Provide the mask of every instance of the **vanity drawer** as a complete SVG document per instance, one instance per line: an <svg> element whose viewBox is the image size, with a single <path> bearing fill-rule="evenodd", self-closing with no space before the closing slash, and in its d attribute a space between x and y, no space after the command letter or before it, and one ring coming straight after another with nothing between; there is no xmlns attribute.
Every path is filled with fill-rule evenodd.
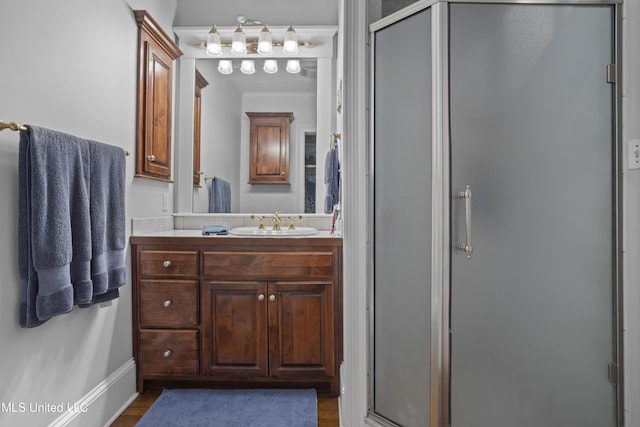
<svg viewBox="0 0 640 427"><path fill-rule="evenodd" d="M334 253L330 251L280 252L246 252L208 251L203 253L204 265L204 275L218 278L227 277L265 278L271 277L286 278L331 278L333 274L334 258Z"/></svg>
<svg viewBox="0 0 640 427"><path fill-rule="evenodd" d="M141 375L197 375L199 370L198 353L198 332L194 330L141 330L139 334L139 360L137 361Z"/></svg>
<svg viewBox="0 0 640 427"><path fill-rule="evenodd" d="M198 251L141 250L139 260L139 271L141 275L164 276L193 276L198 275Z"/></svg>
<svg viewBox="0 0 640 427"><path fill-rule="evenodd" d="M193 280L140 280L140 323L143 327L148 326L160 327L179 326L198 326L198 282Z"/></svg>

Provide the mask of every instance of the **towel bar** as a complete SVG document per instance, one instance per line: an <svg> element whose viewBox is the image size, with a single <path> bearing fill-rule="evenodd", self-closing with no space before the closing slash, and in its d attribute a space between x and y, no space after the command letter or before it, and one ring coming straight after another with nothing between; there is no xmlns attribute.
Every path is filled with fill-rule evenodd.
<svg viewBox="0 0 640 427"><path fill-rule="evenodd" d="M15 122L6 123L2 121L0 121L0 130L9 129L16 131L21 130L26 131L27 129L26 127Z"/></svg>
<svg viewBox="0 0 640 427"><path fill-rule="evenodd" d="M25 126L15 122L11 122L7 123L5 122L0 120L0 131L5 129L9 129L15 131L27 131L27 127L25 127ZM130 152L127 150L125 150L125 156L130 156Z"/></svg>

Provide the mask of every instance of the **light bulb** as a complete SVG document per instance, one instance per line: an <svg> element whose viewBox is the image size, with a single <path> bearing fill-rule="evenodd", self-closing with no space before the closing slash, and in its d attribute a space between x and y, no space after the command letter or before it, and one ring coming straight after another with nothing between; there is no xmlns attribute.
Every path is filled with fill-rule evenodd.
<svg viewBox="0 0 640 427"><path fill-rule="evenodd" d="M299 73L301 70L300 61L298 60L288 60L287 63L286 67L286 71L293 74Z"/></svg>
<svg viewBox="0 0 640 427"><path fill-rule="evenodd" d="M271 59L267 60L266 59L263 69L266 73L272 74L277 72L278 71L277 62L276 60Z"/></svg>
<svg viewBox="0 0 640 427"><path fill-rule="evenodd" d="M233 70L232 64L232 60L220 60L219 63L218 67L218 71L223 74L231 74Z"/></svg>
<svg viewBox="0 0 640 427"><path fill-rule="evenodd" d="M236 29L233 34L232 39L231 53L237 55L243 55L247 53L246 44L246 38L244 33L240 24L239 23Z"/></svg>
<svg viewBox="0 0 640 427"><path fill-rule="evenodd" d="M222 49L220 36L215 25L215 23L207 36L206 53L211 56L218 56L222 54Z"/></svg>
<svg viewBox="0 0 640 427"><path fill-rule="evenodd" d="M272 36L266 24L259 35L257 50L257 53L263 55L268 55L273 53Z"/></svg>
<svg viewBox="0 0 640 427"><path fill-rule="evenodd" d="M240 69L242 73L247 74L254 74L255 72L255 68L254 61L252 60L242 60Z"/></svg>
<svg viewBox="0 0 640 427"><path fill-rule="evenodd" d="M297 35L295 31L291 25L290 25L285 34L283 48L283 54L298 54L298 42Z"/></svg>

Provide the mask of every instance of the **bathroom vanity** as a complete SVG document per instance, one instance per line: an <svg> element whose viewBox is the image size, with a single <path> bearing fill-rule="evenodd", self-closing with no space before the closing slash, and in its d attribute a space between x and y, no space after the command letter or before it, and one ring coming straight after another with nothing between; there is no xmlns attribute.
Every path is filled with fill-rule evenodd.
<svg viewBox="0 0 640 427"><path fill-rule="evenodd" d="M308 237L265 237L197 236L195 230L192 236L131 236L133 299L133 348L137 372L137 390L142 393L146 385L177 387L314 387L322 394L336 396L339 391L339 366L342 360L342 239L323 235Z"/></svg>

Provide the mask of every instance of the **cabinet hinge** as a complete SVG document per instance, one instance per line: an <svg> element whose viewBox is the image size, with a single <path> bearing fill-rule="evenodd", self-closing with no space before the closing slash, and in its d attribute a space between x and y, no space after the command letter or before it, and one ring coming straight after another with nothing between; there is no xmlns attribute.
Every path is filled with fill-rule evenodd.
<svg viewBox="0 0 640 427"><path fill-rule="evenodd" d="M610 383L613 384L618 384L619 382L619 365L615 363L609 363L608 366L608 378Z"/></svg>
<svg viewBox="0 0 640 427"><path fill-rule="evenodd" d="M610 83L617 83L617 64L608 64L607 67L607 82Z"/></svg>

